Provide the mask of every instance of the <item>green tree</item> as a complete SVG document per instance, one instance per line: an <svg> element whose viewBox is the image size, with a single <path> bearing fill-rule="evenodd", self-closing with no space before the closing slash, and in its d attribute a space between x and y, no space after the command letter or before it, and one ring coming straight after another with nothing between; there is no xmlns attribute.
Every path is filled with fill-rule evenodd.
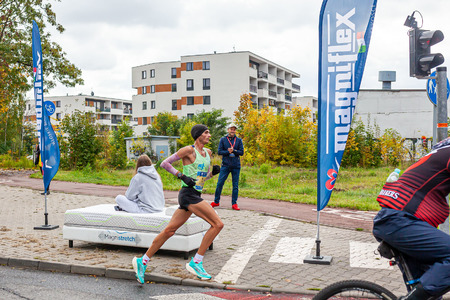
<svg viewBox="0 0 450 300"><path fill-rule="evenodd" d="M50 28L55 28L57 32L62 33L65 28L56 22L56 16L49 1L45 0L0 0L0 122L0 136L7 135L11 141L21 141L23 111L17 110L17 106L24 106L25 93L31 89L33 81L32 52L32 19L39 25L43 55L43 68L44 90L49 90L59 82L66 86L72 87L78 84L83 84L81 77L81 71L67 59L66 54L60 46L51 40ZM16 143L3 143L1 149L16 149Z"/></svg>
<svg viewBox="0 0 450 300"><path fill-rule="evenodd" d="M112 132L111 151L111 156L110 165L115 168L120 168L122 169L126 167L127 162L126 143L125 138L133 136L133 128L129 124L128 119L124 119L120 124L116 130Z"/></svg>
<svg viewBox="0 0 450 300"><path fill-rule="evenodd" d="M95 124L95 118L93 114L79 111L75 111L72 115L66 115L61 122L61 126L64 136L59 139L61 154L61 166L64 168L75 169L81 169L89 165L94 168L97 159L102 150L102 145L101 140L99 137L100 130L99 126Z"/></svg>
<svg viewBox="0 0 450 300"><path fill-rule="evenodd" d="M170 136L178 136L180 131L181 124L181 120L179 120L177 116L169 112L160 112L155 116L154 120L148 128L149 135Z"/></svg>

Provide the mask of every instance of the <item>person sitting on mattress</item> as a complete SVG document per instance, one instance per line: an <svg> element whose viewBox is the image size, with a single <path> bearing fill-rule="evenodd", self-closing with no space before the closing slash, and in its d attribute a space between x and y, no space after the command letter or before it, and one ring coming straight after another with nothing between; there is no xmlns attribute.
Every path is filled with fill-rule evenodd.
<svg viewBox="0 0 450 300"><path fill-rule="evenodd" d="M162 182L160 176L153 165L151 159L145 154L139 157L137 161L135 174L130 183L125 195L118 195L115 200L119 207L116 206L116 210L121 210L132 213L154 213L163 211L165 202Z"/></svg>

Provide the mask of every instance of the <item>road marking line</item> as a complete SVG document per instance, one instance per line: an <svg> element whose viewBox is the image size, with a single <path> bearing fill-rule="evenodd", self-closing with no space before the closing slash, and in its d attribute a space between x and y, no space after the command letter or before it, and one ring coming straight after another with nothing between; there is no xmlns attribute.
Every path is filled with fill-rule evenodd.
<svg viewBox="0 0 450 300"><path fill-rule="evenodd" d="M215 281L221 283L226 282L236 283L239 277L248 263L250 259L253 255L267 238L274 232L281 222L282 220L278 218L270 218L266 223L263 228L253 234L241 248L239 248L225 264L222 268L218 275L214 279Z"/></svg>
<svg viewBox="0 0 450 300"><path fill-rule="evenodd" d="M151 299L166 300L187 300L185 299L194 300L211 300L224 299L218 297L202 293L185 293L183 294L172 294L168 295L152 296Z"/></svg>
<svg viewBox="0 0 450 300"><path fill-rule="evenodd" d="M392 270L393 266L389 266L389 260L380 256L376 250L379 244L380 243L368 243L353 241L349 241L350 249L350 267L359 268L384 269Z"/></svg>
<svg viewBox="0 0 450 300"><path fill-rule="evenodd" d="M269 260L269 262L276 263L301 264L303 264L303 261L306 256L311 254L311 250L314 246L315 239L313 238L287 237L285 237L280 239L272 255Z"/></svg>

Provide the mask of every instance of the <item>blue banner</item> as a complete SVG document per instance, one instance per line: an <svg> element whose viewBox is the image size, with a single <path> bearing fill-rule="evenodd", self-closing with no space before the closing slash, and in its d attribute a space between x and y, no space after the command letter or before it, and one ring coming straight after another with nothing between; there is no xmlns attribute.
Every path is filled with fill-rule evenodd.
<svg viewBox="0 0 450 300"><path fill-rule="evenodd" d="M41 42L38 25L33 20L32 39L33 65L34 81L34 94L36 102L36 122L42 166L43 175L44 191L47 192L51 181L56 174L58 170L60 162L60 152L58 142L54 131L52 127L47 109L44 109L43 88L43 78L42 55Z"/></svg>
<svg viewBox="0 0 450 300"><path fill-rule="evenodd" d="M344 152L362 78L370 40L376 7L376 0L324 0L321 7L319 26L319 69L318 92L318 109L319 113L318 126L318 175L317 208L319 212L327 205L332 193Z"/></svg>

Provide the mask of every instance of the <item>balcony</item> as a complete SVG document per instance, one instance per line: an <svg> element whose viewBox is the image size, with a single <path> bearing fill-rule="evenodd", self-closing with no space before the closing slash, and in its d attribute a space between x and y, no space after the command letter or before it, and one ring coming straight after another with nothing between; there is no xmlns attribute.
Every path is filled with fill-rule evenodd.
<svg viewBox="0 0 450 300"><path fill-rule="evenodd" d="M117 124L121 123L122 120L118 119L111 119L111 123L113 124Z"/></svg>
<svg viewBox="0 0 450 300"><path fill-rule="evenodd" d="M260 88L262 89L258 89L258 98L268 98L268 90L264 88Z"/></svg>
<svg viewBox="0 0 450 300"><path fill-rule="evenodd" d="M269 97L276 98L277 98L277 93L275 91L269 90Z"/></svg>
<svg viewBox="0 0 450 300"><path fill-rule="evenodd" d="M296 84L292 83L292 89L297 91L300 92L300 86Z"/></svg>
<svg viewBox="0 0 450 300"><path fill-rule="evenodd" d="M96 112L109 112L112 110L110 108L106 107L102 108L98 108L97 107Z"/></svg>
<svg viewBox="0 0 450 300"><path fill-rule="evenodd" d="M132 114L132 110L130 109L126 109L126 107L123 111L124 114Z"/></svg>
<svg viewBox="0 0 450 300"><path fill-rule="evenodd" d="M292 97L289 95L285 95L285 100L290 101L292 101Z"/></svg>
<svg viewBox="0 0 450 300"><path fill-rule="evenodd" d="M250 92L255 93L257 93L257 86L253 85L250 85Z"/></svg>
<svg viewBox="0 0 450 300"><path fill-rule="evenodd" d="M284 79L277 77L277 83L284 85Z"/></svg>
<svg viewBox="0 0 450 300"><path fill-rule="evenodd" d="M258 78L261 78L268 79L268 74L266 72L260 71L258 73Z"/></svg>

